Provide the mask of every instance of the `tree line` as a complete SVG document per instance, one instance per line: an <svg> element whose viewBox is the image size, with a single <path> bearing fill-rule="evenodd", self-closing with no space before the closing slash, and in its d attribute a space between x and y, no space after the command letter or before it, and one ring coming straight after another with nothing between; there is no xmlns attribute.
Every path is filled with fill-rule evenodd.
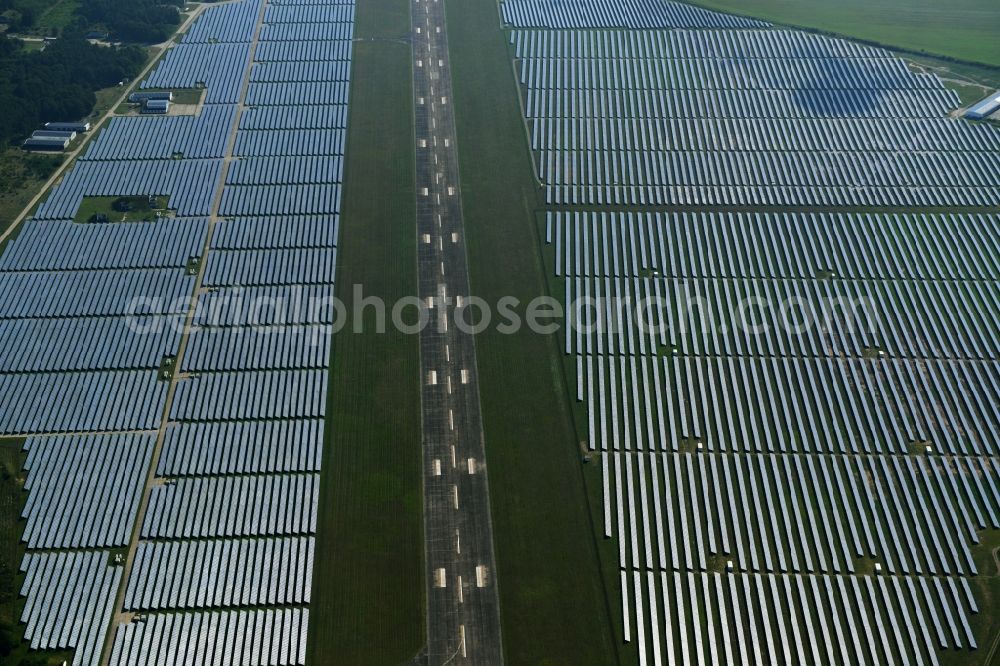
<svg viewBox="0 0 1000 666"><path fill-rule="evenodd" d="M22 140L45 122L78 120L91 113L96 101L95 90L117 85L119 81L130 80L139 74L146 60L146 53L139 47L108 48L91 44L81 37L65 37L51 43L42 52L24 52L14 40L0 38L0 137L6 144Z"/></svg>
<svg viewBox="0 0 1000 666"><path fill-rule="evenodd" d="M78 10L79 15L92 25L106 25L112 39L117 41L141 43L158 43L166 40L174 31L180 22L179 8L184 3L177 0L168 3L161 0L84 0Z"/></svg>

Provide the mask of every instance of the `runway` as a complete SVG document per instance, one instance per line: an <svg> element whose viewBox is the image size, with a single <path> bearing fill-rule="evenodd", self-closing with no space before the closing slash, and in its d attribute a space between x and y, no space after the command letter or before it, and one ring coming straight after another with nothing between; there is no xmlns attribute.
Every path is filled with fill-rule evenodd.
<svg viewBox="0 0 1000 666"><path fill-rule="evenodd" d="M479 399L474 336L462 332L454 323L454 309L467 304L469 285L461 201L444 4L443 0L412 0L411 11L416 150L416 172L419 297L432 304L430 325L420 335L424 480L424 512L427 598L428 666L451 664L502 665L502 646L484 442Z"/></svg>

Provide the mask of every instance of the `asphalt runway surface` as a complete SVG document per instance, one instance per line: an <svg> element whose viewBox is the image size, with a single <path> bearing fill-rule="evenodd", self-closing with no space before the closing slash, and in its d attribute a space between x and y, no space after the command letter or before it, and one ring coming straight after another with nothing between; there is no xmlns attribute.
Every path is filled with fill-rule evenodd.
<svg viewBox="0 0 1000 666"><path fill-rule="evenodd" d="M428 666L451 664L502 665L502 644L483 433L477 379L474 336L455 326L454 311L467 305L469 289L451 86L443 0L413 0L411 6L416 152L418 260L419 296L426 303L432 298L431 323L420 335L424 480L424 511L427 595Z"/></svg>

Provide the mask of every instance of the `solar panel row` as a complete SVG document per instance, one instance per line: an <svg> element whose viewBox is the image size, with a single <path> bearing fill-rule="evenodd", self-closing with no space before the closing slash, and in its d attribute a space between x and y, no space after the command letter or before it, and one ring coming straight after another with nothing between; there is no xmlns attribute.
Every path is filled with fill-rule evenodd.
<svg viewBox="0 0 1000 666"><path fill-rule="evenodd" d="M160 63L140 85L140 89L187 89L201 87L208 89L204 100L206 105L219 104L234 104L239 101L241 77L248 55L249 45L245 43L225 44L182 43L171 48Z"/></svg>
<svg viewBox="0 0 1000 666"><path fill-rule="evenodd" d="M260 107L245 109L240 117L239 130L309 129L340 128L346 127L347 104L339 105L291 107Z"/></svg>
<svg viewBox="0 0 1000 666"><path fill-rule="evenodd" d="M959 458L953 463L900 456L810 456L625 453L612 453L606 466L609 501L605 509L605 536L617 536L621 569L706 570L727 558L741 563L741 570L774 573L861 573L865 558L875 558L887 573L902 575L978 575L970 546L979 542L978 531L999 528L1000 490L995 459L987 458ZM839 501L827 502L829 490L834 490Z"/></svg>
<svg viewBox="0 0 1000 666"><path fill-rule="evenodd" d="M317 155L321 156L342 155L344 150L345 131L341 129L310 129L306 130L287 129L279 131L253 132L241 132L238 136L234 154L239 157L290 156L300 157Z"/></svg>
<svg viewBox="0 0 1000 666"><path fill-rule="evenodd" d="M925 282L786 279L602 278L578 278L567 281L566 291L569 302L598 300L598 313L584 312L570 340L572 350L629 354L654 352L657 343L681 354L737 356L861 356L885 353L904 358L946 358L995 361L1000 355L1000 328L991 314L1000 306L1000 286L993 282Z"/></svg>
<svg viewBox="0 0 1000 666"><path fill-rule="evenodd" d="M137 314L164 314L180 312L185 305L184 299L191 294L194 280L181 269L144 269L128 271L81 271L21 272L6 274L0 286L0 319L106 316Z"/></svg>
<svg viewBox="0 0 1000 666"><path fill-rule="evenodd" d="M537 150L648 150L653 146L666 145L681 151L719 151L764 152L774 151L889 152L904 150L919 152L971 152L984 157L1000 150L1000 137L986 125L961 126L944 118L884 118L863 120L855 118L761 119L693 118L680 119L662 118L640 122L635 119L607 118L545 118L535 119L532 125L532 149Z"/></svg>
<svg viewBox="0 0 1000 666"><path fill-rule="evenodd" d="M279 371L259 371L204 373L180 381L169 418L180 421L217 421L300 418L322 418L325 414L327 399L327 373L323 370L283 370Z"/></svg>
<svg viewBox="0 0 1000 666"><path fill-rule="evenodd" d="M209 261L203 283L207 286L249 286L330 284L334 281L337 252L336 248L302 249L230 250L215 250L209 256Z"/></svg>
<svg viewBox="0 0 1000 666"><path fill-rule="evenodd" d="M266 8L264 20L266 24L306 24L311 23L324 24L353 23L355 11L354 2L341 2L339 3L319 3L307 5L285 4L286 3L270 5Z"/></svg>
<svg viewBox="0 0 1000 666"><path fill-rule="evenodd" d="M768 26L764 22L711 12L679 2L650 0L551 0L541 2L534 0L505 0L501 5L501 13L505 24L565 29L597 25L609 27L646 28L716 28L761 27Z"/></svg>
<svg viewBox="0 0 1000 666"><path fill-rule="evenodd" d="M279 220L263 217L240 218L218 222L212 240L212 249L236 250L241 249L278 249L336 247L339 228L339 220L336 216L332 221L326 216L303 216ZM267 160L254 160L258 162L267 162Z"/></svg>
<svg viewBox="0 0 1000 666"><path fill-rule="evenodd" d="M310 602L314 546L314 537L276 538L208 541L160 542L144 542L139 545L134 568L124 597L124 608L128 611L287 605L304 605Z"/></svg>
<svg viewBox="0 0 1000 666"><path fill-rule="evenodd" d="M925 443L947 455L996 455L1000 444L997 391L1000 375L995 363L841 358L819 359L703 357L671 357L659 359L649 356L577 355L577 398L587 404L590 447L603 450L644 449L678 450L685 440L718 451L817 452L904 454Z"/></svg>
<svg viewBox="0 0 1000 666"><path fill-rule="evenodd" d="M770 153L692 151L680 153L636 149L628 153L562 150L539 156L538 173L543 181L563 184L608 187L624 182L632 188L670 186L716 188L755 188L784 187L802 200L774 201L791 205L826 202L818 198L808 199L808 192L813 188L824 189L834 198L846 196L842 189L852 190L853 196L868 195L873 205L884 206L920 205L921 201L911 190L932 187L939 197L950 197L938 205L965 206L1000 205L993 192L1000 183L1000 176L982 168L983 154L970 152L948 153L852 153L830 154L800 152ZM974 188L981 188L986 191L975 195ZM733 199L732 205L746 203Z"/></svg>
<svg viewBox="0 0 1000 666"><path fill-rule="evenodd" d="M7 373L157 369L161 364L163 357L176 352L180 337L180 331L173 321L163 317L104 317L100 318L0 320L0 373ZM117 345L105 344L110 338L122 341ZM137 330L150 331L143 335L134 335Z"/></svg>
<svg viewBox="0 0 1000 666"><path fill-rule="evenodd" d="M288 666L304 664L309 611L303 608L152 614L143 621L122 625L116 635L110 659L112 666L143 666L154 663L163 666Z"/></svg>
<svg viewBox="0 0 1000 666"><path fill-rule="evenodd" d="M304 62L283 62L261 63L251 71L251 82L283 83L288 82L323 82L350 81L350 61L306 61Z"/></svg>
<svg viewBox="0 0 1000 666"><path fill-rule="evenodd" d="M258 44L256 52L257 62L289 62L312 61L316 62L343 61L350 61L352 53L352 42L348 40L334 42L319 40L303 40L290 42L263 42Z"/></svg>
<svg viewBox="0 0 1000 666"><path fill-rule="evenodd" d="M162 413L166 396L166 384L158 381L156 372L144 371L95 372L0 375L0 434L15 435L38 433L63 433L148 430L157 428Z"/></svg>
<svg viewBox="0 0 1000 666"><path fill-rule="evenodd" d="M260 35L260 42L303 42L326 41L344 41L353 39L353 19L342 23L317 23L307 22L267 24L262 27ZM345 91L345 103L346 101L346 87L342 87ZM280 104L280 100L275 101Z"/></svg>
<svg viewBox="0 0 1000 666"><path fill-rule="evenodd" d="M321 305L330 303L334 295L333 286L286 285L273 287L252 287L214 288L199 298L195 315L195 324L206 326L261 326L284 325L333 324L335 317L334 309Z"/></svg>
<svg viewBox="0 0 1000 666"><path fill-rule="evenodd" d="M225 188L219 214L227 216L241 216L264 215L277 216L322 214L331 216L339 212L341 201L341 188L339 184L317 184L313 185L259 186L245 187L232 186Z"/></svg>
<svg viewBox="0 0 1000 666"><path fill-rule="evenodd" d="M638 277L661 274L665 277L716 278L817 278L826 275L847 279L992 281L1000 272L1000 217L993 215L881 215L848 213L826 214L694 213L663 214L575 213L550 212L546 217L548 243L555 243L555 275L570 277Z"/></svg>
<svg viewBox="0 0 1000 666"><path fill-rule="evenodd" d="M609 30L512 30L510 38L516 59L531 57L549 57L643 59L649 54L662 59L729 59L740 60L762 58L852 58L893 57L884 49L850 41L833 39L807 32L774 28L766 30ZM517 27L526 27L526 23L518 23ZM677 28L681 26L670 25L663 27Z"/></svg>
<svg viewBox="0 0 1000 666"><path fill-rule="evenodd" d="M688 185L647 187L629 186L545 186L546 203L550 205L610 206L729 207L777 208L782 209L815 208L837 208L860 209L881 208L954 209L983 207L993 209L1000 207L1000 201L995 188L945 187L930 186L897 188L864 186L792 186L782 185L770 187L723 185L701 186ZM617 164L624 171L635 162Z"/></svg>
<svg viewBox="0 0 1000 666"><path fill-rule="evenodd" d="M181 41L182 45L195 43L216 45L218 43L229 43L248 44L252 41L256 27L261 3L253 1L239 1L226 4L203 13L184 35ZM213 58L221 62L228 54L224 52L213 53ZM234 76L241 80L245 64L245 60L244 65Z"/></svg>
<svg viewBox="0 0 1000 666"><path fill-rule="evenodd" d="M594 57L584 59L548 58L537 57L529 53L520 62L520 82L533 90L654 90L660 92L670 90L721 90L738 95L743 90L790 90L800 94L812 91L912 90L916 89L941 90L941 85L936 80L913 73L899 60L882 57L839 59L809 57L757 58L734 63L726 60L706 60L703 54L700 59L682 60L643 59L607 60Z"/></svg>
<svg viewBox="0 0 1000 666"><path fill-rule="evenodd" d="M163 219L154 224L142 222L116 224L112 229L106 225L30 220L24 223L17 237L10 242L0 259L0 271L61 271L78 270L162 268L184 268L191 257L200 255L207 224L205 219Z"/></svg>
<svg viewBox="0 0 1000 666"><path fill-rule="evenodd" d="M732 574L634 571L620 573L625 611L635 610L635 624L625 626L625 637L638 645L640 664L713 663L768 664L914 664L937 663L937 650L975 646L967 615L970 600L965 580L935 578L808 575Z"/></svg>
<svg viewBox="0 0 1000 666"><path fill-rule="evenodd" d="M221 172L221 160L183 160L141 160L98 162L92 161L78 161L67 173L35 213L35 219L54 220L69 220L75 217L85 197L169 196L167 204L180 217L204 217L210 215L215 185ZM94 140L97 145L103 141L103 134Z"/></svg>
<svg viewBox="0 0 1000 666"><path fill-rule="evenodd" d="M276 370L322 368L328 367L331 349L331 339L325 327L320 326L281 327L224 328L193 328L182 366L185 372L225 371L236 370Z"/></svg>
<svg viewBox="0 0 1000 666"><path fill-rule="evenodd" d="M24 466L27 474L24 484L28 497L21 514L26 523L22 538L28 548L113 548L127 545L132 532L145 473L148 468L155 439L153 435L120 435L100 436L90 435L64 438L48 437L33 437L26 441L27 460Z"/></svg>
<svg viewBox="0 0 1000 666"><path fill-rule="evenodd" d="M206 105L199 116L171 116L165 117L143 116L116 117L111 119L101 134L101 141L90 143L82 160L170 159L182 156L193 159L223 157L226 149L226 134L235 119L236 106Z"/></svg>
<svg viewBox="0 0 1000 666"><path fill-rule="evenodd" d="M298 474L294 475L234 476L176 479L154 486L142 531L144 539L166 538L177 539L311 534L315 532L319 481L319 474Z"/></svg>
<svg viewBox="0 0 1000 666"><path fill-rule="evenodd" d="M641 120L721 118L732 119L818 119L834 117L879 119L884 118L934 118L942 116L957 103L955 92L946 90L888 90L875 93L865 90L853 94L840 90L822 90L803 93L788 89L744 90L736 96L725 90L626 90L604 89L542 90L528 89L524 101L529 119L567 116L577 118L624 118Z"/></svg>
<svg viewBox="0 0 1000 666"><path fill-rule="evenodd" d="M34 649L75 649L74 663L85 664L99 663L115 596L121 579L121 568L109 566L109 553L102 551L78 551L74 552L28 552L22 561L21 570L25 576L20 593L26 600L20 619L25 625L25 638Z"/></svg>
<svg viewBox="0 0 1000 666"><path fill-rule="evenodd" d="M319 472L322 454L323 434L323 420L298 420L254 422L174 423L168 426L157 470L158 477L306 472Z"/></svg>

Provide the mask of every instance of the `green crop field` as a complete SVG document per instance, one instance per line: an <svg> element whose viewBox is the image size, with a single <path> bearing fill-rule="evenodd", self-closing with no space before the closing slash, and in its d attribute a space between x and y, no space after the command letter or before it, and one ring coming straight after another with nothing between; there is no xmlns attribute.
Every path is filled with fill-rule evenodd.
<svg viewBox="0 0 1000 666"><path fill-rule="evenodd" d="M777 23L829 32L913 51L927 53L1000 67L1000 4L994 0L841 0L834 2L827 0L687 0L692 4L715 10L763 19Z"/></svg>
<svg viewBox="0 0 1000 666"><path fill-rule="evenodd" d="M584 479L578 436L568 402L557 337L538 335L525 330L509 336L493 330L477 337L477 356L490 485L505 657L510 664L615 664L619 660L610 617L615 600L608 598L601 570ZM500 30L496 4L491 0L450 0L446 3L466 232L472 293L493 303L502 296L515 296L523 303L547 292L534 215L540 200L534 181L505 34Z"/></svg>
<svg viewBox="0 0 1000 666"><path fill-rule="evenodd" d="M353 320L334 340L309 636L308 657L311 664L393 665L409 660L425 645L419 373L418 338L390 331L382 335L371 330L373 312L364 317L370 328L363 334L350 333ZM397 38L409 30L408 0L367 0L358 4L342 221L338 259L337 294L353 310L353 285L362 284L366 296L379 296L390 304L400 297L416 293L416 248L413 122L409 44Z"/></svg>

